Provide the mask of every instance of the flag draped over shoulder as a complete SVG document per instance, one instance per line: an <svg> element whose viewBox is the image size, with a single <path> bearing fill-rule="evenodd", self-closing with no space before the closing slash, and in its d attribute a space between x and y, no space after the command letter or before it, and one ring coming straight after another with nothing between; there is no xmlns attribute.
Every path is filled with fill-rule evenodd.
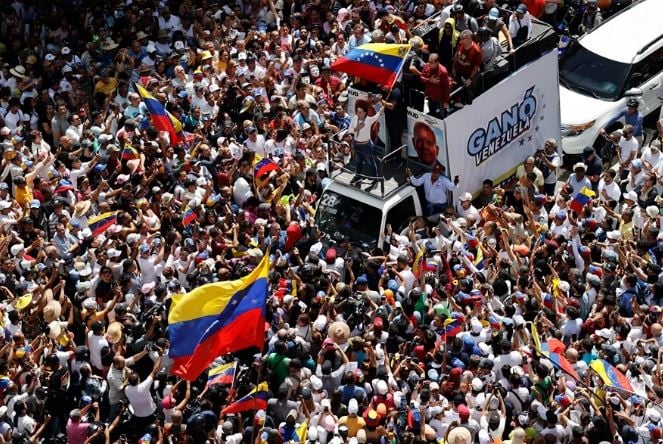
<svg viewBox="0 0 663 444"><path fill-rule="evenodd" d="M246 411L262 409L266 409L268 397L268 384L264 382L261 383L246 395L226 407L221 411L221 415L233 413L238 413Z"/></svg>
<svg viewBox="0 0 663 444"><path fill-rule="evenodd" d="M410 49L410 45L402 44L374 43L369 43L355 48L351 50L343 56L341 56L332 64L331 68L336 71L341 72L390 87L395 83L404 63L406 57Z"/></svg>
<svg viewBox="0 0 663 444"><path fill-rule="evenodd" d="M187 294L174 296L168 317L170 348L169 356L173 359L173 373L193 382L218 356L254 346L262 349L265 336L265 322L266 302L268 291L269 256L267 252L258 266L248 275L238 280L212 283L196 288Z"/></svg>
<svg viewBox="0 0 663 444"><path fill-rule="evenodd" d="M166 110L164 106L143 87L139 84L135 84L135 88L146 106L150 116L150 120L153 126L158 130L168 132L171 144L175 144L181 142L180 134L182 131L182 125L175 117Z"/></svg>

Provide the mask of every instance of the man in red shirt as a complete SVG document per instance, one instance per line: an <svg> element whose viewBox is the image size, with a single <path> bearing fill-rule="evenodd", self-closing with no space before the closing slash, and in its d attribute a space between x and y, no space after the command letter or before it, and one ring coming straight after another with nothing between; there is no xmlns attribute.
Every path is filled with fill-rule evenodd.
<svg viewBox="0 0 663 444"><path fill-rule="evenodd" d="M435 53L430 53L429 60L425 65L421 73L420 78L425 86L425 93L429 100L429 104L430 114L440 118L444 118L444 112L449 106L449 96L450 92L449 82L449 76L447 70L439 61L439 55Z"/></svg>
<svg viewBox="0 0 663 444"><path fill-rule="evenodd" d="M324 64L321 69L321 76L316 80L315 85L323 90L326 99L330 105L333 105L335 101L344 88L342 81L337 77L332 75L330 67Z"/></svg>
<svg viewBox="0 0 663 444"><path fill-rule="evenodd" d="M482 61L482 54L480 48L473 40L473 33L469 30L463 30L460 34L453 65L453 76L457 84L464 87L463 91L465 96L465 102L469 104L473 98L473 85L479 74Z"/></svg>

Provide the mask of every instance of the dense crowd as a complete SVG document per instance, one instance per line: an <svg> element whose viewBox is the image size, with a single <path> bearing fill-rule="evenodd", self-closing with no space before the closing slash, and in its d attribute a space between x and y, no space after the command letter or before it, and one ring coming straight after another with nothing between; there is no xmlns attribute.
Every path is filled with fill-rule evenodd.
<svg viewBox="0 0 663 444"><path fill-rule="evenodd" d="M346 107L351 84L382 100L391 139L401 140L408 89L426 91L430 113L441 116L450 110L450 89L464 86L460 101L469 102L478 73L491 71L498 53L511 51L531 36L531 17L553 16L559 2L528 1L505 12L493 0L321 1L282 0L157 2L153 0L32 2L13 0L0 11L0 326L0 443L276 443L298 441L317 443L656 443L663 437L663 386L659 348L663 345L661 243L663 165L660 138L642 147L642 116L631 102L623 129L607 128L616 168L589 147L560 188L558 140L550 139L518 168L516 183L497 188L487 179L480 194L446 198L459 183L443 177L441 165L411 183L423 186L428 218L414 216L387 230L384 244L363 252L349 238L332 240L314 224L315 205L334 167L354 165L353 146L362 132ZM213 366L238 361L233 381L209 385L206 372L193 382L172 375L167 319L172 297L209 283L238 279L254 269L266 253L271 256L264 347L218 357ZM393 89L360 82L330 68L337 58L367 42L411 43L401 81ZM265 408L226 415L220 411L266 381L269 395ZM157 131L137 84L162 103L179 133ZM413 30L433 15L440 37L426 44ZM258 158L269 158L279 167L255 178L254 165ZM599 358L618 374L611 385L592 365ZM596 194L577 209L576 195L590 190ZM601 21L593 15L588 29Z"/></svg>

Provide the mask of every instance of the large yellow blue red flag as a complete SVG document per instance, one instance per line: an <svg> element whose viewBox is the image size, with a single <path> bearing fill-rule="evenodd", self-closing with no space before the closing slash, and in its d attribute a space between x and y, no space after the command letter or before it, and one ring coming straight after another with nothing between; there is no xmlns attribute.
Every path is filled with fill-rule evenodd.
<svg viewBox="0 0 663 444"><path fill-rule="evenodd" d="M173 296L168 318L170 346L169 356L173 359L172 372L192 382L219 356L254 346L262 349L264 344L266 303L268 290L269 254L265 254L259 265L248 275L238 280L212 283L199 287L186 294Z"/></svg>
<svg viewBox="0 0 663 444"><path fill-rule="evenodd" d="M390 87L392 87L402 69L406 57L410 50L410 45L404 44L374 43L369 43L357 47L351 50L343 56L337 58L331 67L334 71L344 72L353 76L357 77Z"/></svg>
<svg viewBox="0 0 663 444"><path fill-rule="evenodd" d="M182 131L182 127L181 122L165 109L163 105L144 88L140 84L135 84L136 90L141 97L148 110L152 124L157 130L168 132L171 144L175 144L181 142L180 134Z"/></svg>

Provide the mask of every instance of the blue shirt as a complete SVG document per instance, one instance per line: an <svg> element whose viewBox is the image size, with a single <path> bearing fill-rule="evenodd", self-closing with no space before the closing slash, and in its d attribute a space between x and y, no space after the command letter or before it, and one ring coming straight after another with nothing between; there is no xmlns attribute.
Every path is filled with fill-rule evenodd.
<svg viewBox="0 0 663 444"><path fill-rule="evenodd" d="M607 126L608 127L616 122L622 118L624 118L625 124L632 125L634 128L634 136L637 137L642 136L643 132L643 114L639 111L635 111L637 112L630 115L625 107L615 118L613 118Z"/></svg>

